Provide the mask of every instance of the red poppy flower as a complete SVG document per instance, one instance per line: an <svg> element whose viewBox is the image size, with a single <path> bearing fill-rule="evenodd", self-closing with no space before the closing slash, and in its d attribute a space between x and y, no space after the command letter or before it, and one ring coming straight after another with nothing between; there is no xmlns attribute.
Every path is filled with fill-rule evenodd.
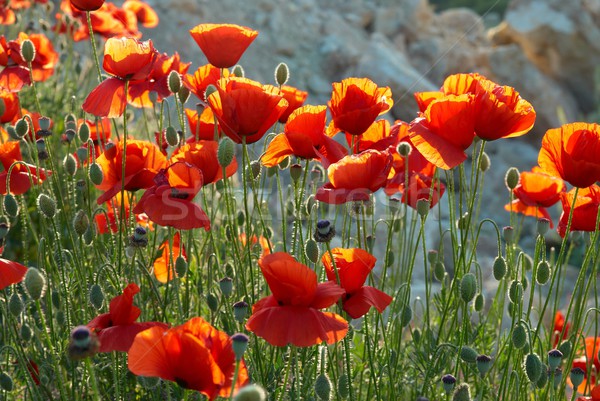
<svg viewBox="0 0 600 401"><path fill-rule="evenodd" d="M0 258L0 291L11 285L21 282L24 278L28 268L20 264L6 259Z"/></svg>
<svg viewBox="0 0 600 401"><path fill-rule="evenodd" d="M475 108L473 107L474 95L470 94L462 95L448 95L430 102L421 116L410 123L410 138L412 143L427 160L436 166L443 169L450 169L457 166L467 158L465 151L471 144L475 136Z"/></svg>
<svg viewBox="0 0 600 401"><path fill-rule="evenodd" d="M32 184L41 184L51 173L51 171L36 168L35 166L27 163L23 163L19 142L12 142L0 143L0 162L5 170L0 173L0 194L6 195L7 191L7 187L8 173L10 168L13 163L18 162L11 171L9 193L16 195L20 195L26 193Z"/></svg>
<svg viewBox="0 0 600 401"><path fill-rule="evenodd" d="M303 91L288 85L284 85L280 87L281 94L288 103L288 107L280 117L278 121L281 123L286 123L290 115L297 109L303 105L306 100L308 96L308 92Z"/></svg>
<svg viewBox="0 0 600 401"><path fill-rule="evenodd" d="M152 327L157 327L165 330L169 325L159 322L136 322L141 313L140 309L133 305L133 296L141 291L135 283L130 283L123 291L122 295L117 296L110 301L109 312L100 315L91 320L87 325L90 329L94 330L97 335L100 342L100 347L99 352L107 352L118 351L127 352L131 346L137 334Z"/></svg>
<svg viewBox="0 0 600 401"><path fill-rule="evenodd" d="M515 200L510 204L505 205L505 210L512 211L526 215L536 217L543 217L549 219L551 228L553 227L553 222L546 208L552 206L560 200L560 194L565 191L565 185L563 180L545 173L540 167L534 167L531 172L521 172L519 183L514 190Z"/></svg>
<svg viewBox="0 0 600 401"><path fill-rule="evenodd" d="M596 223L598 211L600 204L600 186L594 184L588 187L579 189L573 212L571 227L571 231L581 231L594 232L596 229ZM567 193L561 193L560 197L563 209L558 226L558 232L563 238L566 233L566 229L568 224L569 216L575 195L575 188Z"/></svg>
<svg viewBox="0 0 600 401"><path fill-rule="evenodd" d="M141 189L148 188L154 184L153 178L161 168L166 167L166 158L154 144L144 141L128 139L126 153L125 171L122 171L123 141L119 141L116 145L108 149L97 158L97 162L102 169L104 175L102 183L96 187L105 192L98 198L97 203L101 204L107 201L121 191L122 181L124 177L125 190L134 191Z"/></svg>
<svg viewBox="0 0 600 401"><path fill-rule="evenodd" d="M328 104L330 109L333 120L333 124L336 129L352 135L359 135L365 132L371 125L379 115L389 110L393 105L393 101L390 87L380 88L374 82L367 78L348 78L338 82L332 83L333 91L331 99Z"/></svg>
<svg viewBox="0 0 600 401"><path fill-rule="evenodd" d="M181 254L187 261L187 255L185 251L185 248L181 242L180 234L178 230L175 234L172 241L172 247L168 238L162 243L159 250L162 250L161 256L154 261L153 267L154 275L158 281L164 284L176 277L176 273L174 267L174 262L171 262L171 254L175 261Z"/></svg>
<svg viewBox="0 0 600 401"><path fill-rule="evenodd" d="M253 313L245 327L274 346L284 346L291 344L301 347L306 347L319 344L324 341L328 344L332 344L341 340L347 334L348 324L342 317L334 313L324 312L318 310L333 305L345 291L332 281L318 284L316 273L306 266L296 261L290 254L279 252L263 256L258 262L272 295L263 298L253 305Z"/></svg>
<svg viewBox="0 0 600 401"><path fill-rule="evenodd" d="M580 396L575 400L578 401L600 401L600 386L593 386L590 396Z"/></svg>
<svg viewBox="0 0 600 401"><path fill-rule="evenodd" d="M385 185L389 173L392 166L392 155L388 152L382 152L374 150L367 150L359 154L346 156L337 162L330 165L327 170L329 179L329 182L317 190L316 199L323 202L331 204L338 204L353 201L366 201L370 199L370 194L376 191Z"/></svg>
<svg viewBox="0 0 600 401"><path fill-rule="evenodd" d="M206 106L199 116L197 110L185 109L185 113L188 121L191 135L187 138L186 142L190 143L202 140L211 141L215 141L215 129L217 134L217 139L222 135L218 125L215 121L214 115L212 109Z"/></svg>
<svg viewBox="0 0 600 401"><path fill-rule="evenodd" d="M187 144L177 149L171 157L169 163L174 163L184 161L196 167L202 171L203 179L203 185L207 185L211 183L215 183L223 178L223 168L219 164L217 159L218 143L214 141L199 141ZM231 163L225 168L227 177L231 177L237 170L238 166L235 156Z"/></svg>
<svg viewBox="0 0 600 401"><path fill-rule="evenodd" d="M153 28L159 25L159 19L156 13L151 6L144 2L139 0L126 0L123 4L122 8L127 11L130 11L135 14L138 22L142 24L146 28Z"/></svg>
<svg viewBox="0 0 600 401"><path fill-rule="evenodd" d="M201 66L192 74L185 74L183 77L183 83L201 102L205 102L205 94L206 88L210 85L216 85L220 78L226 78L230 75L228 70L222 70L210 64Z"/></svg>
<svg viewBox="0 0 600 401"><path fill-rule="evenodd" d="M35 56L32 62L32 73L34 81L45 81L53 75L56 66L59 60L59 55L55 50L50 40L43 34L36 34L34 33L29 35L23 32L20 32L17 39L8 43L10 50L10 56L15 63L24 67L28 67L28 63L21 57L21 44L26 40L30 40L33 44L35 48Z"/></svg>
<svg viewBox="0 0 600 401"><path fill-rule="evenodd" d="M276 87L269 85L263 85L258 82L233 76L227 79L222 78L218 81L217 90L210 95L207 100L224 133L237 143L242 143L242 138L245 138L247 144L253 143L261 139L268 129L276 122L287 107L287 102Z"/></svg>
<svg viewBox="0 0 600 401"><path fill-rule="evenodd" d="M7 7L6 4L2 4L1 6L0 4L0 25L11 25L15 23L16 21L16 16L13 10Z"/></svg>
<svg viewBox="0 0 600 401"><path fill-rule="evenodd" d="M596 386L597 373L600 369L600 362L598 357L598 353L600 350L600 337L587 337L585 340L585 354L573 360L572 368L579 367L585 372L585 377L582 383L578 386L576 390L583 394L588 386L592 390L592 394L594 394L593 388L594 389L600 386ZM588 372L588 365L591 365L591 372ZM596 394L599 392L596 389Z"/></svg>
<svg viewBox="0 0 600 401"><path fill-rule="evenodd" d="M85 111L96 116L115 117L121 116L125 109L127 98L125 91L125 81L131 81L133 85L137 81L142 81L146 79L152 70L157 54L151 41L141 42L133 38L122 37L118 39L114 38L108 39L105 45L105 52L103 62L104 69L111 77L99 84L88 96L82 106Z"/></svg>
<svg viewBox="0 0 600 401"><path fill-rule="evenodd" d="M84 12L89 11L94 11L100 8L104 4L105 0L70 0L70 3L72 7L76 8L76 9Z"/></svg>
<svg viewBox="0 0 600 401"><path fill-rule="evenodd" d="M164 226L169 226L178 229L186 230L203 227L207 232L210 227L210 221L206 214L193 200L203 185L203 175L200 169L186 162L177 162L160 171L154 178L155 184L146 191L133 210L134 213L145 213L152 222Z"/></svg>
<svg viewBox="0 0 600 401"><path fill-rule="evenodd" d="M161 327L154 327L139 334L136 338L128 353L128 366L130 371L137 375L143 376L156 377L175 382L184 388L198 391L210 400L220 397L229 397L233 385L236 389L250 382L244 360L240 364L237 381L233 384L233 379L236 361L231 339L227 334L216 329L203 319L199 317L190 320L184 324L167 330Z"/></svg>
<svg viewBox="0 0 600 401"><path fill-rule="evenodd" d="M2 115L0 115L0 124L4 124L8 122L13 122L19 118L20 106L18 96L14 93L4 90L0 89L0 99L4 104L4 111Z"/></svg>
<svg viewBox="0 0 600 401"><path fill-rule="evenodd" d="M343 308L353 319L360 318L368 312L371 307L375 307L380 313L390 304L393 298L381 291L371 286L364 286L365 281L376 263L376 258L364 250L357 248L346 249L342 248L335 248L331 250L335 264L332 263L331 255L326 252L322 258L322 261L325 267L328 280L336 282L338 275L341 287L347 292L342 298ZM337 268L337 276L335 271Z"/></svg>
<svg viewBox="0 0 600 401"><path fill-rule="evenodd" d="M561 178L576 187L585 188L600 180L600 137L600 124L577 122L575 123L565 124L559 128L551 129L546 132L542 140L542 146L538 158L538 163L547 173Z"/></svg>
<svg viewBox="0 0 600 401"><path fill-rule="evenodd" d="M265 166L272 167L277 165L287 157L293 155L306 159L318 159L327 167L331 162L336 162L346 155L344 147L333 139L325 135L326 106L303 106L292 113L284 127L284 133L279 134L272 139L260 160Z"/></svg>
<svg viewBox="0 0 600 401"><path fill-rule="evenodd" d="M269 240L263 236L258 237L255 235L251 235L250 245L254 245L258 244L262 252L261 254L261 258L271 253L269 246ZM247 242L245 233L240 233L239 237L242 247L245 247Z"/></svg>
<svg viewBox="0 0 600 401"><path fill-rule="evenodd" d="M384 151L391 146L395 146L398 141L398 129L392 130L389 121L381 119L383 120L378 120L369 126L365 132L359 135L351 135L347 133L345 135L348 146L353 149L353 153L359 153L365 150L370 149ZM335 134L335 129L331 123L328 129L328 135Z"/></svg>
<svg viewBox="0 0 600 401"><path fill-rule="evenodd" d="M0 88L10 92L19 92L23 86L31 84L28 68L18 64L13 57L14 49L12 49L4 36L0 36L0 67L3 67L0 73ZM16 57L20 58L20 54Z"/></svg>
<svg viewBox="0 0 600 401"><path fill-rule="evenodd" d="M191 35L211 64L219 68L226 68L233 67L239 60L247 48L254 40L258 34L258 32L246 27L232 24L200 24L189 31Z"/></svg>

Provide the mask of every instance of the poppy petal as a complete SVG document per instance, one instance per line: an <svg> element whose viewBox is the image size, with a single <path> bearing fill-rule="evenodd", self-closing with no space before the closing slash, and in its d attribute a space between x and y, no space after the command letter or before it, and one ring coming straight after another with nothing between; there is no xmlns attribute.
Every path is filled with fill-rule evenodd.
<svg viewBox="0 0 600 401"><path fill-rule="evenodd" d="M19 263L0 258L0 290L4 289L10 285L18 283L22 281L27 271L27 268Z"/></svg>
<svg viewBox="0 0 600 401"><path fill-rule="evenodd" d="M343 303L343 308L352 318L356 319L364 315L369 311L370 307L374 307L381 313L391 302L393 298L387 294L373 287L365 286L352 293Z"/></svg>
<svg viewBox="0 0 600 401"><path fill-rule="evenodd" d="M125 81L115 78L108 78L98 85L87 97L82 106L83 110L86 112L99 117L103 117L114 118L122 115L125 109L127 99L125 93Z"/></svg>

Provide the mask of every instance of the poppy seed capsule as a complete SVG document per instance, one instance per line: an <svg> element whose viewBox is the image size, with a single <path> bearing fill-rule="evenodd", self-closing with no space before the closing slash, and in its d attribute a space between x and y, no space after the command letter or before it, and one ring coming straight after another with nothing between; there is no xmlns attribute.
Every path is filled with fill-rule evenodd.
<svg viewBox="0 0 600 401"><path fill-rule="evenodd" d="M169 73L167 82L169 91L174 94L179 92L181 88L182 82L180 74L177 71L173 70Z"/></svg>
<svg viewBox="0 0 600 401"><path fill-rule="evenodd" d="M477 281L476 276L472 273L466 273L461 280L460 285L460 295L462 299L466 303L472 301L475 296L477 292Z"/></svg>
<svg viewBox="0 0 600 401"><path fill-rule="evenodd" d="M311 238L307 240L307 241L304 248L304 251L307 258L309 260L313 263L317 263L319 259L320 253L317 242L313 239Z"/></svg>
<svg viewBox="0 0 600 401"><path fill-rule="evenodd" d="M552 384L555 390L556 389L557 389L559 385L562 381L562 369L560 368L558 368L553 371L554 372L549 372L550 375L551 373L553 378L553 382Z"/></svg>
<svg viewBox="0 0 600 401"><path fill-rule="evenodd" d="M232 75L236 76L237 77L244 78L245 76L245 72L242 66L238 64L232 68Z"/></svg>
<svg viewBox="0 0 600 401"><path fill-rule="evenodd" d="M554 370L559 367L560 364L562 360L563 355L561 351L557 349L553 349L548 352L548 364L550 368L550 369Z"/></svg>
<svg viewBox="0 0 600 401"><path fill-rule="evenodd" d="M324 374L320 374L317 378L314 385L315 393L320 400L329 401L331 398L331 383L329 378Z"/></svg>
<svg viewBox="0 0 600 401"><path fill-rule="evenodd" d="M287 65L287 64L282 62L278 64L275 70L275 80L279 86L282 86L288 81L289 77L289 69Z"/></svg>
<svg viewBox="0 0 600 401"><path fill-rule="evenodd" d="M63 142L70 143L71 143L74 138L76 134L76 132L75 131L71 129L67 129L64 133L62 138Z"/></svg>
<svg viewBox="0 0 600 401"><path fill-rule="evenodd" d="M101 309L105 299L103 291L99 284L93 284L90 288L89 295L89 299L90 303L96 310L100 310Z"/></svg>
<svg viewBox="0 0 600 401"><path fill-rule="evenodd" d="M455 401L471 401L470 388L468 384L466 383L461 383L454 391L452 400Z"/></svg>
<svg viewBox="0 0 600 401"><path fill-rule="evenodd" d="M483 354L476 357L476 365L479 372L482 377L489 371L492 365L492 358L487 355Z"/></svg>
<svg viewBox="0 0 600 401"><path fill-rule="evenodd" d="M251 384L244 387L239 390L232 400L236 401L266 401L267 397L267 392L260 386L255 384Z"/></svg>
<svg viewBox="0 0 600 401"><path fill-rule="evenodd" d="M517 324L514 328L511 336L513 345L515 348L520 349L524 347L527 343L527 337L528 335L526 326L522 324Z"/></svg>
<svg viewBox="0 0 600 401"><path fill-rule="evenodd" d="M578 367L576 367L571 369L570 375L570 379L574 388L577 388L583 381L585 377L585 371Z"/></svg>
<svg viewBox="0 0 600 401"><path fill-rule="evenodd" d="M495 258L493 265L493 274L495 279L499 281L503 279L507 271L507 264L505 258L500 255Z"/></svg>
<svg viewBox="0 0 600 401"><path fill-rule="evenodd" d="M298 181L302 175L303 169L303 167L299 164L292 164L290 167L290 176L293 182L298 182Z"/></svg>
<svg viewBox="0 0 600 401"><path fill-rule="evenodd" d="M421 218L425 219L427 216L430 209L430 203L428 199L418 199L416 203L416 208L417 212Z"/></svg>
<svg viewBox="0 0 600 401"><path fill-rule="evenodd" d="M544 260L543 260L538 263L536 275L536 281L541 285L545 285L548 281L550 277L550 266L548 262Z"/></svg>
<svg viewBox="0 0 600 401"><path fill-rule="evenodd" d="M451 374L447 374L441 377L441 379L444 390L448 396L453 390L454 390L456 382L456 378Z"/></svg>
<svg viewBox="0 0 600 401"><path fill-rule="evenodd" d="M511 191L515 189L518 184L519 184L520 176L519 170L515 167L512 167L507 170L507 172L505 176L505 184L507 188Z"/></svg>
<svg viewBox="0 0 600 401"><path fill-rule="evenodd" d="M39 127L41 131L49 131L51 123L52 122L51 119L45 116L43 116L38 119L38 121Z"/></svg>
<svg viewBox="0 0 600 401"><path fill-rule="evenodd" d="M526 356L524 364L524 369L527 377L530 382L533 383L537 382L542 372L543 365L538 355L534 353L531 353Z"/></svg>
<svg viewBox="0 0 600 401"><path fill-rule="evenodd" d="M249 305L246 302L242 301L238 301L240 302L236 302L233 306L234 312L234 319L240 323L243 323L247 316L248 309Z"/></svg>
<svg viewBox="0 0 600 401"><path fill-rule="evenodd" d="M31 266L27 271L24 281L27 292L31 298L35 301L40 299L44 294L46 286L46 282L45 278L39 270Z"/></svg>
<svg viewBox="0 0 600 401"><path fill-rule="evenodd" d="M476 350L468 346L462 346L460 352L460 357L464 362L471 363L475 363L477 358L478 354Z"/></svg>
<svg viewBox="0 0 600 401"><path fill-rule="evenodd" d="M220 289L222 294L227 297L231 296L233 289L233 282L232 278L228 277L222 278L219 282Z"/></svg>
<svg viewBox="0 0 600 401"><path fill-rule="evenodd" d="M0 388L5 391L8 392L12 391L14 387L14 384L12 379L6 372L2 372L1 374L0 372Z"/></svg>
<svg viewBox="0 0 600 401"><path fill-rule="evenodd" d="M231 336L232 343L232 347L237 361L241 360L245 352L248 347L249 338L246 334L240 333L236 333Z"/></svg>
<svg viewBox="0 0 600 401"><path fill-rule="evenodd" d="M313 237L316 242L329 242L335 235L335 228L329 220L319 220L316 225L316 228Z"/></svg>
<svg viewBox="0 0 600 401"><path fill-rule="evenodd" d="M538 235L543 236L547 233L550 227L550 220L542 217L538 219L537 225L537 229Z"/></svg>
<svg viewBox="0 0 600 401"><path fill-rule="evenodd" d="M26 63L30 63L35 59L36 53L36 51L35 46L31 40L27 39L21 43L20 52L21 56Z"/></svg>

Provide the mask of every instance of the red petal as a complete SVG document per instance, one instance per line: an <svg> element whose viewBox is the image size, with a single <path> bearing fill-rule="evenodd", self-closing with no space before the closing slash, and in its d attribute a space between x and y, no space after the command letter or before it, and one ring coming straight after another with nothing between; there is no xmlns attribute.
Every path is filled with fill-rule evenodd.
<svg viewBox="0 0 600 401"><path fill-rule="evenodd" d="M98 85L87 97L82 106L83 110L88 113L101 117L106 117L113 118L121 116L124 112L127 99L125 93L125 81L115 78L109 78Z"/></svg>

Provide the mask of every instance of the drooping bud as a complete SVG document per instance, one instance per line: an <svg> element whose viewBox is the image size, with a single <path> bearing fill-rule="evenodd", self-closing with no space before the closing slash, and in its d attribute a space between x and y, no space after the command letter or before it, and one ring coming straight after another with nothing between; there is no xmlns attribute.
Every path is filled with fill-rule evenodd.
<svg viewBox="0 0 600 401"><path fill-rule="evenodd" d="M170 92L174 94L179 92L181 88L182 84L181 76L180 75L177 71L173 70L169 73L167 82L168 84L168 88Z"/></svg>
<svg viewBox="0 0 600 401"><path fill-rule="evenodd" d="M506 187L510 190L514 190L519 183L520 175L519 171L516 167L512 167L507 170L507 172L505 176L505 183Z"/></svg>
<svg viewBox="0 0 600 401"><path fill-rule="evenodd" d="M409 324L412 319L413 315L411 307L408 305L404 305L401 312L400 321L401 327L405 327Z"/></svg>
<svg viewBox="0 0 600 401"><path fill-rule="evenodd" d="M234 397L232 401L267 401L267 394L265 390L259 385L255 384L251 384L240 389Z"/></svg>
<svg viewBox="0 0 600 401"><path fill-rule="evenodd" d="M78 210L75 215L73 219L73 226L74 230L78 236L82 236L90 226L90 222L88 217L85 211L83 210Z"/></svg>
<svg viewBox="0 0 600 401"><path fill-rule="evenodd" d="M226 167L230 165L233 160L235 151L235 144L230 138L225 136L220 140L217 153L217 159L221 167Z"/></svg>
<svg viewBox="0 0 600 401"><path fill-rule="evenodd" d="M218 309L218 298L212 293L208 293L206 297L207 304L209 308L212 312L216 312Z"/></svg>
<svg viewBox="0 0 600 401"><path fill-rule="evenodd" d="M165 133L167 143L171 146L176 146L179 142L179 138L177 132L174 127L169 125L166 129L166 135Z"/></svg>
<svg viewBox="0 0 600 401"><path fill-rule="evenodd" d="M217 92L217 89L215 85L211 84L206 87L205 92L204 97L205 95L205 101L208 102L208 99L210 95L211 95L215 92Z"/></svg>
<svg viewBox="0 0 600 401"><path fill-rule="evenodd" d="M542 363L542 372L536 383L536 388L540 389L544 388L548 382L548 366Z"/></svg>
<svg viewBox="0 0 600 401"><path fill-rule="evenodd" d="M35 46L31 40L27 39L26 39L21 43L20 52L21 56L26 63L30 63L35 59L36 53L36 51Z"/></svg>
<svg viewBox="0 0 600 401"><path fill-rule="evenodd" d="M455 401L471 401L470 388L468 384L466 383L462 383L455 389L452 400Z"/></svg>
<svg viewBox="0 0 600 401"><path fill-rule="evenodd" d="M303 168L300 164L295 163L290 166L290 176L293 182L298 182L298 181L301 177L302 176Z"/></svg>
<svg viewBox="0 0 600 401"><path fill-rule="evenodd" d="M468 346L462 346L460 352L460 357L464 362L469 363L476 363L477 358L478 354L476 350Z"/></svg>
<svg viewBox="0 0 600 401"><path fill-rule="evenodd" d="M16 292L13 292L10 298L9 299L8 305L8 309L11 314L16 317L20 315L23 311L24 309L24 305L20 295Z"/></svg>
<svg viewBox="0 0 600 401"><path fill-rule="evenodd" d="M87 122L83 122L80 126L78 131L78 135L81 142L85 143L89 140L90 136L90 128Z"/></svg>
<svg viewBox="0 0 600 401"><path fill-rule="evenodd" d="M38 196L37 201L37 205L38 209L46 218L51 219L56 215L56 202L53 198L43 193Z"/></svg>
<svg viewBox="0 0 600 401"><path fill-rule="evenodd" d="M0 372L0 389L1 387L3 391L10 392L14 389L14 384L12 379L6 372L2 372L1 374Z"/></svg>
<svg viewBox="0 0 600 401"><path fill-rule="evenodd" d="M522 301L523 295L523 287L522 283L518 280L512 280L509 286L508 295L508 296L511 302L518 304Z"/></svg>
<svg viewBox="0 0 600 401"><path fill-rule="evenodd" d="M348 375L344 373L338 378L337 391L339 396L343 399L347 399L349 395L349 380Z"/></svg>
<svg viewBox="0 0 600 401"><path fill-rule="evenodd" d="M460 285L460 293L462 300L466 303L470 302L475 296L477 292L477 281L476 276L472 273L466 273L461 280Z"/></svg>
<svg viewBox="0 0 600 401"><path fill-rule="evenodd" d="M181 103L181 104L185 104L188 99L190 95L190 91L187 87L182 85L179 90L178 93L178 97Z"/></svg>
<svg viewBox="0 0 600 401"><path fill-rule="evenodd" d="M20 118L16 123L14 127L18 138L22 138L28 133L29 129L29 124L25 118Z"/></svg>
<svg viewBox="0 0 600 401"><path fill-rule="evenodd" d="M538 263L536 275L536 279L537 283L541 285L545 285L548 281L550 277L550 272L551 274L549 262L545 260L543 260Z"/></svg>
<svg viewBox="0 0 600 401"><path fill-rule="evenodd" d="M8 193L4 196L3 204L5 213L9 216L14 218L15 217L19 214L19 207L18 203L16 199L12 194Z"/></svg>
<svg viewBox="0 0 600 401"><path fill-rule="evenodd" d="M103 291L99 284L94 284L90 287L89 294L89 300L91 304L96 310L100 310L101 309L105 299Z"/></svg>
<svg viewBox="0 0 600 401"><path fill-rule="evenodd" d="M188 269L188 265L187 261L183 255L179 255L176 259L175 264L175 271L178 277L180 278L184 278L187 273Z"/></svg>
<svg viewBox="0 0 600 401"><path fill-rule="evenodd" d="M485 172L488 171L491 165L491 162L488 154L484 152L483 151L479 164L479 168L481 172Z"/></svg>
<svg viewBox="0 0 600 401"><path fill-rule="evenodd" d="M324 374L320 374L316 379L314 389L315 389L315 393L320 400L329 401L331 398L331 382L328 377Z"/></svg>
<svg viewBox="0 0 600 401"><path fill-rule="evenodd" d="M309 238L305 244L304 251L307 258L309 260L313 263L317 263L319 259L320 253L317 242L313 239Z"/></svg>
<svg viewBox="0 0 600 401"><path fill-rule="evenodd" d="M282 86L288 81L289 77L289 69L287 65L287 64L282 62L278 64L275 70L275 80L279 86Z"/></svg>
<svg viewBox="0 0 600 401"><path fill-rule="evenodd" d="M527 343L527 329L525 325L518 323L514 328L511 336L513 345L515 348L520 349L524 347Z"/></svg>
<svg viewBox="0 0 600 401"><path fill-rule="evenodd" d="M443 281L446 274L445 264L441 261L436 261L433 268L433 273L436 280L441 281L439 282Z"/></svg>
<svg viewBox="0 0 600 401"><path fill-rule="evenodd" d="M65 157L63 161L63 166L67 174L71 176L71 177L75 176L75 175L77 171L77 162L75 158L72 154L68 153Z"/></svg>
<svg viewBox="0 0 600 401"><path fill-rule="evenodd" d="M251 180L257 180L260 176L262 168L262 166L258 160L254 160L250 162L250 164L247 173Z"/></svg>
<svg viewBox="0 0 600 401"><path fill-rule="evenodd" d="M499 281L503 279L507 271L507 264L505 258L500 255L495 258L493 265L493 274L495 279Z"/></svg>
<svg viewBox="0 0 600 401"><path fill-rule="evenodd" d="M524 364L524 368L527 378L532 383L536 383L542 373L543 364L541 360L538 355L534 353L531 353L526 356Z"/></svg>
<svg viewBox="0 0 600 401"><path fill-rule="evenodd" d="M89 177L91 182L95 185L101 185L103 181L103 173L102 169L99 164L95 163L91 163L89 167Z"/></svg>
<svg viewBox="0 0 600 401"><path fill-rule="evenodd" d="M36 268L30 267L27 272L24 279L25 287L31 299L38 300L44 295L46 287L46 280L42 273Z"/></svg>
<svg viewBox="0 0 600 401"><path fill-rule="evenodd" d="M474 310L477 312L481 312L483 309L485 305L485 298L483 294L481 293L479 293L475 298L474 306Z"/></svg>
<svg viewBox="0 0 600 401"><path fill-rule="evenodd" d="M232 75L242 78L245 77L245 72L242 66L238 64L239 65L235 65L232 69Z"/></svg>

